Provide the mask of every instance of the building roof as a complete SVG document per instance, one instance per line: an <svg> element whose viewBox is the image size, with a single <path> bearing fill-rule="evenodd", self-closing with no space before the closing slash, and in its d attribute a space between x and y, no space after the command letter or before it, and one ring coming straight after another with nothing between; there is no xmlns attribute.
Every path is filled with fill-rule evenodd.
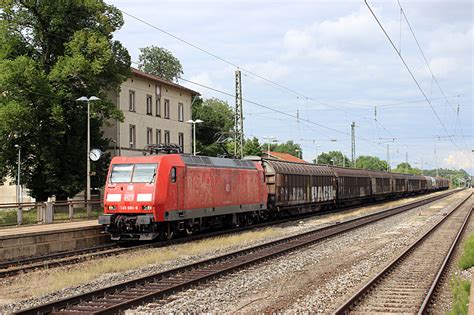
<svg viewBox="0 0 474 315"><path fill-rule="evenodd" d="M193 95L200 95L200 93L198 92L183 86L170 81L165 80L159 77L139 70L135 68L131 67L131 71L134 76L143 78L151 80L157 83L174 87L181 90L186 91L192 94Z"/></svg>
<svg viewBox="0 0 474 315"><path fill-rule="evenodd" d="M298 158L286 153L283 153L270 151L270 158L276 158L276 159L290 162L305 163L309 163L304 160ZM267 155L267 152L264 152L265 155Z"/></svg>

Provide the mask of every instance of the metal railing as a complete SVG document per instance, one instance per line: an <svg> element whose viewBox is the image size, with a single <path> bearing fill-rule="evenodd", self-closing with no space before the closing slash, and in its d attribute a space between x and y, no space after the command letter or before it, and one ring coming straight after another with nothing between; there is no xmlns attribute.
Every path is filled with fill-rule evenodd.
<svg viewBox="0 0 474 315"><path fill-rule="evenodd" d="M0 204L0 226L16 225L42 223L48 224L50 223L64 221L71 221L75 219L91 219L97 216L103 208L103 200L77 200L69 199L68 200L41 202L9 203L4 203Z"/></svg>

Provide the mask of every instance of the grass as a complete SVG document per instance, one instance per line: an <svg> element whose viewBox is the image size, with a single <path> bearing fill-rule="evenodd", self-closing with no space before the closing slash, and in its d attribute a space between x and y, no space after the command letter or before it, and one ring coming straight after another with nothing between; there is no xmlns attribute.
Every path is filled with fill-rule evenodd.
<svg viewBox="0 0 474 315"><path fill-rule="evenodd" d="M453 299L451 309L448 313L450 315L458 315L467 314L469 306L469 302L470 290L471 285L470 281L458 278L454 278L451 284L451 288Z"/></svg>
<svg viewBox="0 0 474 315"><path fill-rule="evenodd" d="M17 209L7 209L5 210L0 210L0 226L17 225ZM37 223L37 211L36 207L28 210L23 210L23 224L33 224ZM69 213L64 211L58 211L54 213L54 221L69 221ZM74 211L74 219L87 219L87 214L85 208L75 208ZM102 211L102 209L93 209L91 213L91 218L97 218Z"/></svg>
<svg viewBox="0 0 474 315"><path fill-rule="evenodd" d="M100 259L90 261L81 265L77 265L72 269L63 268L50 271L46 274L43 272L29 273L28 276L8 286L8 290L5 288L0 289L0 295L4 294L6 298L24 298L34 296L38 296L68 287L73 287L99 279L102 276L115 273L122 273L126 271L142 268L150 265L163 264L169 263L178 259L185 259L195 256L205 254L215 254L220 250L240 245L250 244L269 237L278 237L283 233L280 229L274 228L269 228L257 231L251 231L235 235L223 236L169 247L136 251L128 254ZM168 267L173 268L174 264Z"/></svg>
<svg viewBox="0 0 474 315"><path fill-rule="evenodd" d="M465 270L470 268L474 266L474 233L471 233L471 234L466 241L464 245L464 250L462 255L458 263L460 268L461 268Z"/></svg>

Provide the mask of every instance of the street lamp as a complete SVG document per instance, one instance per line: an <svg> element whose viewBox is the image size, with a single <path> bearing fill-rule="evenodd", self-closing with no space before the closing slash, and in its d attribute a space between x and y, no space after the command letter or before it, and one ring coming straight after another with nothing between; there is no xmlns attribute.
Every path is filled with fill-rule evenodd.
<svg viewBox="0 0 474 315"><path fill-rule="evenodd" d="M21 205L22 199L21 176L20 164L21 162L21 145L15 144L14 147L18 149L17 173L17 201L18 205L17 216L17 224L20 225L22 224L22 209Z"/></svg>
<svg viewBox="0 0 474 315"><path fill-rule="evenodd" d="M15 144L14 147L19 150L18 151L17 170L17 203L20 204L22 200L21 191L21 176L20 172L21 154L21 145Z"/></svg>
<svg viewBox="0 0 474 315"><path fill-rule="evenodd" d="M271 143L273 143L277 142L277 139L273 136L267 136L263 138L266 140L267 140L267 157L270 158L270 147Z"/></svg>
<svg viewBox="0 0 474 315"><path fill-rule="evenodd" d="M203 123L203 121L199 119L195 120L191 120L185 121L188 123L193 125L193 155L196 155L196 124Z"/></svg>
<svg viewBox="0 0 474 315"><path fill-rule="evenodd" d="M90 217L91 211L90 203L87 203L88 202L90 202L91 198L91 192L90 194L91 187L90 178L91 174L90 169L90 102L100 100L99 98L95 96L91 96L90 98L85 97L87 96L83 96L75 100L85 102L87 102L87 154L86 158L87 164L87 168L86 172L87 172L86 192L87 214L88 217Z"/></svg>
<svg viewBox="0 0 474 315"><path fill-rule="evenodd" d="M301 160L301 154L302 154L301 150L297 149L295 149L295 153L296 151L298 156Z"/></svg>

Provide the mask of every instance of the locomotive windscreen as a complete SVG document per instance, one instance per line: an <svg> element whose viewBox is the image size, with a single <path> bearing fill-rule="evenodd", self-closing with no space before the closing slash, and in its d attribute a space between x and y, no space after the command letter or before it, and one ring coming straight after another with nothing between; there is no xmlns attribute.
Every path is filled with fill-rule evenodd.
<svg viewBox="0 0 474 315"><path fill-rule="evenodd" d="M157 164L149 163L144 163L142 164L115 164L112 166L112 170L109 181L112 183L153 183L156 177L156 172Z"/></svg>

